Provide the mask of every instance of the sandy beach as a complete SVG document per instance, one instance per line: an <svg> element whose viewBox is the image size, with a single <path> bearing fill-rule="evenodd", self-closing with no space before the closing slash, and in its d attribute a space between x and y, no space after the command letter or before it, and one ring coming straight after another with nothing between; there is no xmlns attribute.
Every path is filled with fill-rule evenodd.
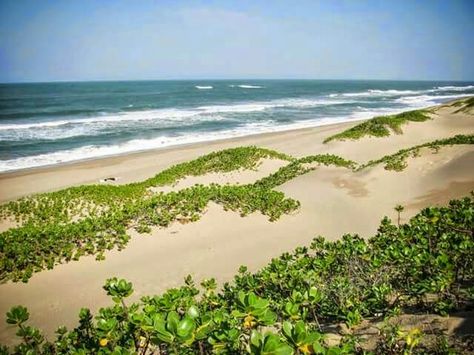
<svg viewBox="0 0 474 355"><path fill-rule="evenodd" d="M224 211L219 205L211 204L201 219L195 223L182 224L176 223L165 229L153 229L151 235L138 235L135 231L125 250L106 253L106 260L99 262L93 257L87 257L35 274L26 284L9 282L0 285L0 342L6 344L12 343L13 330L4 325L5 312L13 305L22 304L28 307L33 325L41 326L50 336L59 325L74 326L80 307L88 307L95 311L111 302L101 288L106 278L114 276L125 278L133 282L135 289L134 299L180 285L184 277L190 273L196 280L215 276L219 282L229 281L241 265L247 265L250 270L256 270L281 253L309 243L316 236L321 235L329 239L335 239L346 233L357 233L363 236L373 236L383 216L395 218L394 206L400 204L406 207L401 217L404 221L424 207L467 195L474 189L474 147L461 145L443 148L437 153L423 150L420 157L408 158L408 167L401 172L387 171L381 165L358 172L336 167L320 167L309 173L298 177L276 188L288 196L301 202L301 209L290 215L284 215L274 223L258 212L244 218L233 212ZM143 180L172 165L192 159L210 152L236 146L253 145L268 148L298 157L314 154L331 153L362 163L416 145L456 135L474 133L474 115L466 113L455 113L456 107L442 106L435 111L430 121L403 125L403 134L380 138L364 138L354 141L334 141L323 145L325 138L356 124L354 122L191 145L82 162L10 173L0 174L0 201L7 201L34 193L58 190L70 186L95 183L107 177L116 177L119 184ZM286 163L279 160L264 160L256 171L240 171L186 178L164 191L200 184L250 183L270 174Z"/></svg>

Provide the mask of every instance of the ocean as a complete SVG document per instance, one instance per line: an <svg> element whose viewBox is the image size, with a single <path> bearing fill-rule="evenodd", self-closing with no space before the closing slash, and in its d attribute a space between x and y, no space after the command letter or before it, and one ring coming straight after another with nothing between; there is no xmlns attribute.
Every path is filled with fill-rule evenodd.
<svg viewBox="0 0 474 355"><path fill-rule="evenodd" d="M356 120L413 109L426 107L457 98L474 95L474 82L348 81L316 80L190 80L182 81L69 82L14 84L0 84L0 172L43 166L196 142L201 142L260 133L271 132Z"/></svg>

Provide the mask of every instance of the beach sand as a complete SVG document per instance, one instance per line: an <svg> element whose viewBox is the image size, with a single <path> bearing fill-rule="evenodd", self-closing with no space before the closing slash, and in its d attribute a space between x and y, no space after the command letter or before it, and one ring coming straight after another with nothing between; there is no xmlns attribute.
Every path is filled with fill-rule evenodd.
<svg viewBox="0 0 474 355"><path fill-rule="evenodd" d="M237 213L224 211L219 205L210 204L206 212L199 221L182 225L177 223L165 229L153 229L151 235L138 235L134 231L126 250L106 252L106 260L99 262L93 257L86 257L34 275L27 284L10 282L0 285L0 343L12 343L13 330L4 325L4 314L12 305L23 304L29 308L31 324L40 326L50 335L60 325L74 326L80 307L90 307L93 311L112 303L101 288L106 279L115 276L133 281L135 291L132 299L160 292L168 288L181 285L185 276L191 274L197 282L204 278L216 277L219 282L230 281L240 265L247 265L251 271L262 267L273 257L302 245L308 245L314 237L321 235L329 239L337 239L345 233L357 233L365 237L373 235L384 215L396 220L395 205L400 204L406 207L402 215L403 222L424 207L435 204L444 204L451 199L468 195L474 188L474 146L444 147L436 154L424 149L420 157L408 159L408 167L402 172L387 171L381 165L356 173L343 168L321 167L276 188L301 202L300 210L290 215L283 215L277 222L269 222L267 218L258 213L242 218ZM313 154L331 153L362 162L396 152L401 149L457 134L474 134L474 115L454 113L455 107L440 107L430 121L403 125L404 134L381 138L365 138L355 141L334 141L327 144L322 143L325 138L355 124L349 123L261 135L154 151L0 175L0 196L3 201L38 192L55 190L68 186L96 182L105 177L118 177L117 184L143 180L170 166L216 150L243 145L257 145L300 157ZM186 178L168 189L177 189L199 183L249 183L269 174L282 166L283 161L266 161L255 171L245 171Z"/></svg>

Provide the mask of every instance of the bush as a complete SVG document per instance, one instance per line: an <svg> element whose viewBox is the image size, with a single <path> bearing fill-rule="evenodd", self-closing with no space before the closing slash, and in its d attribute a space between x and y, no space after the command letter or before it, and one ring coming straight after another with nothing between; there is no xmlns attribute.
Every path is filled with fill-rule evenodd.
<svg viewBox="0 0 474 355"><path fill-rule="evenodd" d="M160 296L143 297L139 303L127 304L126 300L134 290L126 280L108 279L104 288L114 301L114 305L101 309L94 318L88 309L80 310L78 327L72 330L59 328L54 342L46 342L39 330L26 325L30 315L24 307L14 307L7 315L7 321L18 327L18 335L23 341L12 352L20 354L124 354L141 353L180 354L241 353L264 354L344 354L363 353L354 338L347 337L338 345L330 347L325 343L321 325L343 321L351 328L365 318L377 317L401 309L437 312L443 314L461 308L470 302L474 278L474 201L473 196L451 201L447 207L431 207L423 210L406 224L397 226L384 217L376 235L366 241L356 235L346 235L340 240L331 243L318 236L309 247L300 247L273 260L259 272L252 273L241 267L232 284L226 283L221 293L217 293L215 280L204 280L201 284L203 291L199 291L191 277L186 277L184 286L169 290ZM378 353L415 353L422 335L415 330L405 333L384 330L384 337L377 345Z"/></svg>

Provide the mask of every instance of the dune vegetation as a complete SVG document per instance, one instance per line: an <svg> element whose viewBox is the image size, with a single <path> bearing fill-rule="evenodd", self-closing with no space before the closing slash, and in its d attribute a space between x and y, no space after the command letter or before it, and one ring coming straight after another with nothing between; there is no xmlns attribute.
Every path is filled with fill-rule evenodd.
<svg viewBox="0 0 474 355"><path fill-rule="evenodd" d="M466 112L468 112L474 108L474 96L463 100L459 100L454 102L451 106L460 107L459 109L455 111L455 113Z"/></svg>
<svg viewBox="0 0 474 355"><path fill-rule="evenodd" d="M474 135L457 135L452 137L433 141L405 149L403 149L394 154L385 156L379 159L373 160L358 166L355 170L360 170L380 164L385 164L384 167L387 170L401 171L405 169L407 165L406 159L410 157L416 157L420 155L420 150L424 148L430 149L434 152L438 152L442 146L462 145L464 144L469 145L474 144Z"/></svg>
<svg viewBox="0 0 474 355"><path fill-rule="evenodd" d="M211 153L192 161L176 165L143 182L123 185L92 185L73 187L55 192L36 195L7 203L0 207L0 217L14 220L19 225L0 234L0 281L27 281L34 272L52 268L59 263L78 259L84 255L96 255L98 260L103 259L105 251L115 248L122 249L129 240L128 230L133 228L141 233L149 232L153 226L165 227L174 222L186 223L198 220L211 200L227 209L238 212L243 216L259 211L272 221L299 208L299 202L288 198L281 192L272 189L301 174L311 171L315 167L305 167L304 163L330 164L351 168L354 163L332 155L319 155L306 158L300 161L278 152L256 147L240 147ZM152 193L152 187L172 184L187 176L203 175L210 172L226 172L241 169L255 169L263 158L289 160L289 164L276 172L252 184L242 185L197 185L184 189L167 193Z"/></svg>
<svg viewBox="0 0 474 355"><path fill-rule="evenodd" d="M401 126L409 122L422 122L430 119L428 110L415 110L399 113L401 114L374 117L340 133L336 134L325 139L324 144L334 140L344 140L349 139L356 140L366 136L382 137L389 136L393 132L397 134L403 133Z"/></svg>
<svg viewBox="0 0 474 355"><path fill-rule="evenodd" d="M169 290L160 295L143 297L138 303L129 303L127 299L133 292L132 283L114 278L106 281L104 289L114 302L112 306L100 309L95 316L87 309L80 309L78 326L71 330L62 327L57 330L55 341L46 341L39 329L28 325L29 315L27 309L21 306L14 307L7 313L7 323L17 327L21 344L12 349L15 354L238 354L365 354L369 350L376 354L450 354L469 350L469 344L441 334L435 334L435 342L424 342L425 336L419 328L403 329L389 322L401 312L427 312L445 314L472 306L474 271L474 200L471 196L458 200L452 200L447 207L431 207L423 210L406 224L394 224L388 218L383 219L376 235L365 240L357 235L345 235L334 243L317 236L310 246L300 247L273 260L257 273L251 273L241 266L238 275L218 293L215 279L203 280L199 288L189 275L182 287ZM353 332L364 319L382 321L384 325L371 349ZM343 323L348 330L338 344L328 344L326 330ZM4 347L1 352L8 354L8 349Z"/></svg>
<svg viewBox="0 0 474 355"><path fill-rule="evenodd" d="M360 165L353 161L331 154L312 155L298 159L279 152L253 146L233 148L211 153L191 161L175 165L142 182L122 185L85 185L23 198L0 206L0 218L14 220L17 226L0 233L0 281L27 281L36 272L51 268L60 263L77 260L84 255L95 255L98 260L104 259L106 250L123 249L129 241L129 230L134 229L140 233L149 233L154 226L166 227L175 222L186 223L199 220L211 200L226 209L237 212L244 216L258 211L273 221L298 209L301 203L288 197L275 188L296 177L313 170L320 165L341 167L357 171L383 163L387 170L402 171L406 166L406 157L417 155L421 148L427 147L436 150L445 145L474 144L474 135L459 135L453 137L416 146ZM188 176L196 176L214 172L227 172L242 169L256 169L262 159L279 159L289 162L274 173L251 184L241 185L198 185L167 193L154 193L152 187L170 185Z"/></svg>

